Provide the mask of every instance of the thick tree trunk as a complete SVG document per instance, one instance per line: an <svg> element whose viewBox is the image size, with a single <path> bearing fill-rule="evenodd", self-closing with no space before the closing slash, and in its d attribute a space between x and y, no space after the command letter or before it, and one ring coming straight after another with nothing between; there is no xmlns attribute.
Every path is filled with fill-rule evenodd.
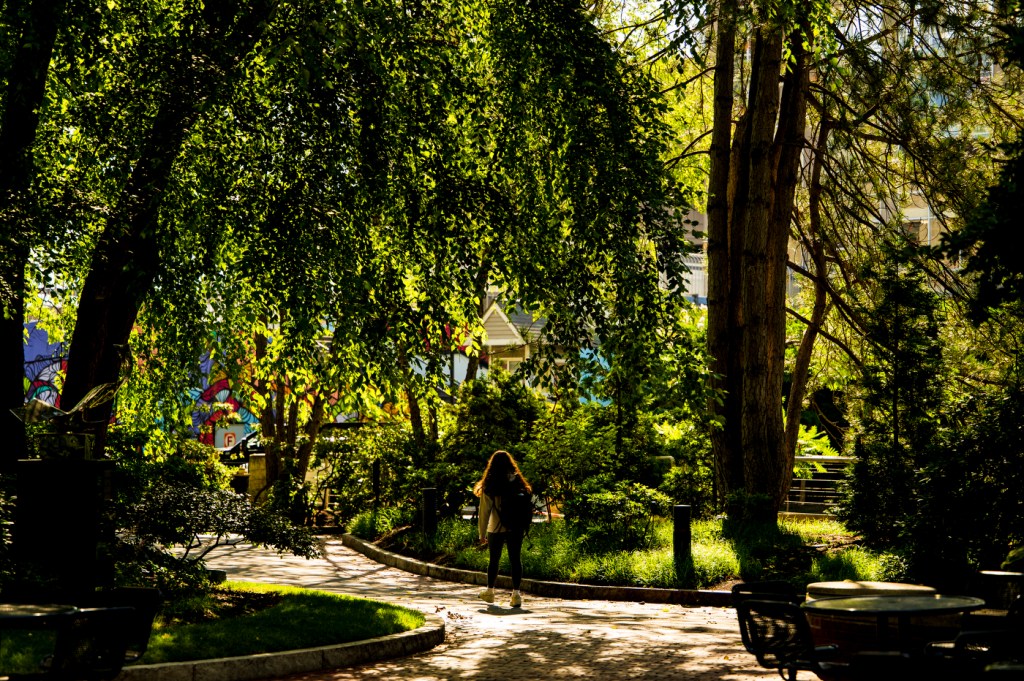
<svg viewBox="0 0 1024 681"><path fill-rule="evenodd" d="M725 391L722 405L712 411L725 426L712 437L720 498L735 492L766 495L770 502L763 512L778 511L788 487L791 465L787 465L785 429L781 406L785 336L785 306L789 226L797 190L806 116L807 69L802 30L790 37L793 59L787 70L781 97L779 83L783 68L784 35L768 23L758 29L754 39L746 109L733 130L731 119L735 34L729 31L736 6L723 2L715 65L715 110L709 190L709 348L717 387Z"/></svg>
<svg viewBox="0 0 1024 681"><path fill-rule="evenodd" d="M735 2L724 0L718 24L714 85L714 118L710 154L710 173L708 207L708 347L711 360L712 387L715 391L709 404L709 413L730 424L730 414L734 412L736 394L728 383L732 375L728 368L732 340L736 337L728 329L732 309L729 226L730 205L729 192L733 105L735 26ZM737 458L741 450L737 438L738 430L727 427L714 427L711 434L718 490L722 496L731 489L742 488L742 460Z"/></svg>
<svg viewBox="0 0 1024 681"><path fill-rule="evenodd" d="M90 268L83 287L69 353L67 374L62 392L62 403L66 409L74 406L94 387L104 384L116 384L121 378L122 363L128 356L129 337L142 303L151 288L159 269L158 209L184 137L198 113L178 97L170 97L162 105L143 151L94 251ZM107 401L88 410L86 414L101 440L112 414L113 402Z"/></svg>
<svg viewBox="0 0 1024 681"><path fill-rule="evenodd" d="M751 494L775 489L782 449L781 385L772 385L771 360L780 341L773 333L766 297L772 286L769 275L770 238L775 208L776 173L774 141L779 104L778 77L781 69L783 41L781 34L758 34L753 67L756 73L751 85L750 108L751 113L749 183L743 245L743 285L740 292L745 331L742 346L743 391L741 397L741 424L746 493Z"/></svg>
<svg viewBox="0 0 1024 681"><path fill-rule="evenodd" d="M13 37L17 48L6 71L0 75L5 90L3 115L0 121L0 432L4 433L5 442L0 458L0 470L9 470L17 459L25 456L25 432L23 424L11 411L23 406L25 398L24 379L25 272L35 228L32 224L32 200L29 193L35 174L32 153L45 91L46 79L58 30L63 20L66 3L62 0L35 0L27 4L8 2L3 11L3 22Z"/></svg>

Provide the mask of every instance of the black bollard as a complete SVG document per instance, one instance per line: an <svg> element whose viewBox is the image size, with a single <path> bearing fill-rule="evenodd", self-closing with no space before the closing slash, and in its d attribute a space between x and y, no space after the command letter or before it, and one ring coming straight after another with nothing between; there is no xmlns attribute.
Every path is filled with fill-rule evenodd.
<svg viewBox="0 0 1024 681"><path fill-rule="evenodd" d="M436 534L437 526L437 488L422 488L422 505L423 531L425 535L431 537Z"/></svg>
<svg viewBox="0 0 1024 681"><path fill-rule="evenodd" d="M379 459L372 462L372 493L373 495L372 510L374 514L378 511L381 492L381 468Z"/></svg>
<svg viewBox="0 0 1024 681"><path fill-rule="evenodd" d="M674 505L673 510L673 552L677 575L688 569L691 562L691 505Z"/></svg>

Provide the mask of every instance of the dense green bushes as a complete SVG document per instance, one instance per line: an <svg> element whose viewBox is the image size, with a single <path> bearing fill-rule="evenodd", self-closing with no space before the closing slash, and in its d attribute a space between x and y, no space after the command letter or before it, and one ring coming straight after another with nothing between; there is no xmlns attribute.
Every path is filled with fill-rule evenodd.
<svg viewBox="0 0 1024 681"><path fill-rule="evenodd" d="M858 546L845 546L841 541L835 549L820 551L810 546L826 544L849 536L844 527L833 521L802 522L785 521L772 531L731 538L724 532L721 520L703 520L692 523L692 562L677 574L672 548L672 523L662 518L653 521L651 546L645 550L597 549L581 542L566 522L535 524L523 549L524 576L533 579L612 585L670 588L708 588L736 580L787 579L802 589L808 582L841 579L875 580L901 576L897 571L887 571L888 557ZM393 538L390 548L465 569L486 571L489 552L478 544L475 522L451 518L441 522L435 537L427 539L420 532L410 531ZM503 558L502 570L508 571L507 560Z"/></svg>
<svg viewBox="0 0 1024 681"><path fill-rule="evenodd" d="M616 483L611 490L584 494L567 501L564 509L571 533L591 550L629 550L650 548L655 544L654 527L655 516L665 516L669 511L670 500L666 495L639 483Z"/></svg>
<svg viewBox="0 0 1024 681"><path fill-rule="evenodd" d="M922 277L895 258L878 272L879 294L870 317L876 347L863 367L855 395L857 410L850 450L857 459L846 484L840 514L850 528L860 532L870 547L899 554L898 566L911 579L950 589L963 589L974 570L998 568L1012 546L1024 543L1024 401L1016 357L1005 367L996 362L1002 349L973 344L966 348L958 330L945 327L944 313L947 306L924 282ZM1003 334L999 346L1020 347L1020 323L1009 323L986 332ZM991 375L979 385L961 380L970 370Z"/></svg>
<svg viewBox="0 0 1024 681"><path fill-rule="evenodd" d="M907 547L915 573L933 584L959 578L961 583L975 569L998 569L1013 546L1024 544L1024 436L1024 394L1016 389L1005 393L990 394L966 401L952 409L938 433L927 460L914 473L916 511L906 523Z"/></svg>
<svg viewBox="0 0 1024 681"><path fill-rule="evenodd" d="M190 440L161 442L159 447L146 448L147 435L115 428L111 430L107 451L116 461L116 475L114 511L117 539L114 549L116 581L128 584L153 583L169 597L205 589L209 586L203 558L212 547L241 537L245 541L308 557L319 555L319 548L309 531L291 524L289 519L269 505L254 506L246 496L237 494L226 488L232 474L220 461L214 448Z"/></svg>
<svg viewBox="0 0 1024 681"><path fill-rule="evenodd" d="M595 403L548 406L522 382L502 371L493 371L488 378L467 383L460 390L457 405L438 412L439 438L437 445L417 446L409 428L395 425L367 425L318 442L316 459L332 492L337 519L342 524L374 505L372 482L373 462L380 465L380 493L375 508L403 508L410 519L423 487L437 488L442 516L456 516L466 504L476 504L470 490L494 450L506 449L518 459L535 492L569 515L578 536L603 545L645 546L652 510L663 514L671 502L692 504L695 517L705 517L714 510L710 446L705 430L692 423L657 422L651 414L640 414L628 437L622 437L617 430L615 407ZM666 464L669 455L678 464L675 468Z"/></svg>
<svg viewBox="0 0 1024 681"><path fill-rule="evenodd" d="M407 424L369 424L319 439L316 445L314 463L320 470L320 487L330 491L334 520L343 526L356 515L374 506L373 471L376 463L380 476L379 498L375 501L378 507L415 507L421 488L432 485L431 464L426 452L415 444L411 430Z"/></svg>
<svg viewBox="0 0 1024 681"><path fill-rule="evenodd" d="M400 526L410 524L412 520L412 507L383 507L376 510L366 510L355 515L347 526L347 531L352 534L363 539L374 540L390 533Z"/></svg>

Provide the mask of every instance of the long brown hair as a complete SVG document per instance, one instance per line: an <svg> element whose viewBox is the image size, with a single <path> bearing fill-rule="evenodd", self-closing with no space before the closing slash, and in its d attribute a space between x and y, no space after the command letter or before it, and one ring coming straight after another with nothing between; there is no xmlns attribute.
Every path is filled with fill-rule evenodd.
<svg viewBox="0 0 1024 681"><path fill-rule="evenodd" d="M504 450L497 450L491 456L481 477L475 484L472 491L478 498L485 492L490 496L498 496L502 491L511 487L522 487L527 494L532 493L532 488L521 473L517 463L510 453ZM509 476L513 472L515 477L509 482Z"/></svg>

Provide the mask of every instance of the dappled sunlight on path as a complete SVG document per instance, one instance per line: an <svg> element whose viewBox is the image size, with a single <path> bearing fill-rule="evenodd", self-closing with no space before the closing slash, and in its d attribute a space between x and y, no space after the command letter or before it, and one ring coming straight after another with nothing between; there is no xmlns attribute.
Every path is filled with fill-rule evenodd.
<svg viewBox="0 0 1024 681"><path fill-rule="evenodd" d="M342 546L340 541L329 540L326 558L311 561L244 546L217 550L210 556L209 567L227 570L230 578L316 588L382 600L445 616L447 632L444 645L415 656L331 672L318 672L288 676L289 681L346 680L364 678L424 680L462 679L487 680L563 678L617 679L622 678L743 681L774 678L774 673L759 668L754 658L743 650L734 611L724 608L539 598L524 593L524 608L507 608L508 592L498 592L499 602L492 606L475 599L480 587L445 582L384 567Z"/></svg>

